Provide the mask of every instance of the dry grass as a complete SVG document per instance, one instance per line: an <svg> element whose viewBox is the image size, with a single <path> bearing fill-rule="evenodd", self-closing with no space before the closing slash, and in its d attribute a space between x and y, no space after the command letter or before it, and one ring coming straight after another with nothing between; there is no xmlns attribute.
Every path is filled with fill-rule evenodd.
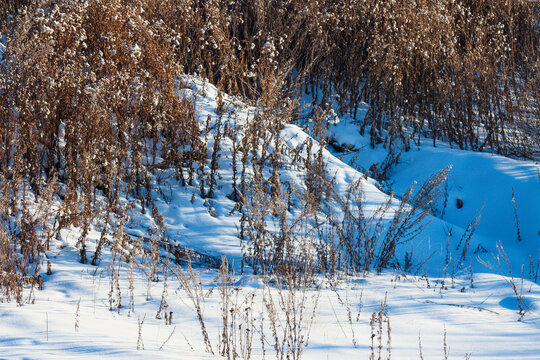
<svg viewBox="0 0 540 360"><path fill-rule="evenodd" d="M163 0L30 1L0 0L0 20L7 45L0 66L0 286L3 300L30 301L34 287L41 287L40 268L43 254L63 229L73 225L83 229L78 243L81 261L97 265L104 249L111 249L114 258L109 267L109 308L118 310L128 302L129 313L134 312L134 268L137 264L148 276L148 297L152 283L164 275L162 298L156 315L172 325L172 313L167 311L168 268L172 269L195 311L206 351L231 358L251 358L256 332L264 349L273 349L278 358L300 359L315 315L319 293L310 289L318 272L336 282L342 271L354 273L396 265L396 247L411 240L423 230L443 187L448 168L433 176L416 193L411 186L393 212L389 212L392 200L366 217L361 186L353 184L347 194L336 194L325 170L322 152L311 139L294 150L283 146L279 133L285 123L298 121L300 95L312 96L312 137L324 146L331 101L336 94L340 113L350 113L355 119L362 100L370 104L370 111L361 124L361 131L370 135L372 145L383 143L392 154L380 170L381 178L398 158L397 145L403 143L405 150L424 137L479 151L489 149L511 155L534 157L540 153L539 33L534 30L540 13L537 2L522 0L485 1L455 0L382 1L378 0L313 1ZM165 225L152 199L152 173L172 168L180 185L192 187L193 197L213 198L220 185L219 159L228 140L232 142L233 193L229 195L242 215L240 230L245 263L271 280L265 284L262 313L255 313L253 296L240 297L233 287L230 267L224 260L218 278L222 320L217 343L207 329L204 311L205 292L190 263L185 269L170 264L160 251ZM231 126L220 98L217 117L199 125L193 101L178 96L180 73L198 73L226 92L250 98L258 111L243 132ZM137 199L142 212L150 211L158 226L156 233L145 245L130 242L123 229L127 222L127 209L118 199L124 192ZM391 356L391 326L383 305L372 317L372 357ZM288 161L305 175L305 184L282 183L280 172ZM94 254L87 254L87 236L94 224L103 219L102 231ZM521 318L527 311L520 285L512 278L509 282L518 300ZM464 234L461 263L464 259L479 215ZM121 288L120 275L125 260L129 258L128 293ZM340 218L327 211L329 204L339 204L346 214ZM143 349L143 318L138 321L137 347ZM50 205L55 195L61 201L53 214ZM303 307L308 299L313 308ZM77 309L75 327L79 326Z"/></svg>
<svg viewBox="0 0 540 360"><path fill-rule="evenodd" d="M256 266L278 267L292 251L289 239L314 217L325 197L320 190L325 178L321 154L311 154L312 143L303 144L309 156L303 159L307 186L302 213L293 220L287 213L293 188L282 185L278 174L285 158L278 134L284 123L296 121L299 111L298 98L303 91L313 97L313 137L324 144L330 100L336 94L340 112L356 113L360 101L367 101L371 107L360 130L370 132L372 144L382 142L391 149L388 167L399 158L393 147L399 141L407 148L422 135L478 150L489 148L508 154L535 156L538 144L538 32L534 30L539 14L537 3L525 0L506 0L494 8L489 1L455 0L404 2L370 0L337 2L290 0L281 2L247 1L144 0L138 3L123 0L86 2L80 1L43 0L37 1L4 1L2 21L6 45L1 65L0 94L0 169L4 194L9 197L27 190L40 198L47 184L57 180L63 185L54 192L63 199L50 234L55 235L68 225L82 226L79 242L81 262L87 262L86 236L94 221L105 214L106 223L96 251L90 259L96 265L117 213L119 193L127 191L138 199L144 213L147 208L159 219L151 197L151 172L173 167L180 183L198 187L198 196L212 198L219 183L219 160L224 140L233 140L234 198L244 214L242 234L248 229L255 258L264 256L257 248L272 243L271 258ZM198 125L193 102L176 95L181 85L177 77L182 71L206 76L223 91L248 97L258 106L254 122L242 133L225 125L221 96L218 119L208 119L206 128ZM397 239L417 224L411 217L427 211L406 212L403 207L386 235L380 254L369 255L363 262L369 265L377 255L380 268L387 265ZM280 218L278 239L265 230L264 217L268 208ZM419 209L427 208L408 191L403 201ZM266 165L272 166L272 176L267 179L261 174ZM246 195L253 193L257 203L246 204ZM106 205L96 201L98 194L107 198ZM22 204L9 204L13 211ZM253 179L246 176L251 167Z"/></svg>
<svg viewBox="0 0 540 360"><path fill-rule="evenodd" d="M276 79L285 89L308 92L317 104L326 107L331 95L337 94L340 111L351 111L355 117L360 101L367 101L372 108L363 125L363 130L370 132L373 144L383 141L389 146L398 139L408 147L411 140L424 136L453 143L460 147L478 150L490 148L503 153L525 156L538 155L538 50L539 32L535 31L539 18L538 3L525 0L506 0L494 7L490 1L451 0L404 2L371 0L334 2L329 0L313 2L291 0L279 2L250 1L222 1L168 0L151 6L151 19L162 19L177 37L175 51L186 72L202 74L225 91L258 99L263 97L265 84L269 79ZM295 69L294 73L281 76L282 69Z"/></svg>

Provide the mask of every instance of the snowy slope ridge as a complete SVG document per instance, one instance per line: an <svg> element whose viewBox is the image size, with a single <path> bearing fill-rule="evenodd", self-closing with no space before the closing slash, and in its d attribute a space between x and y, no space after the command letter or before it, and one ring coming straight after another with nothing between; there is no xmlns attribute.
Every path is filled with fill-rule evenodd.
<svg viewBox="0 0 540 360"><path fill-rule="evenodd" d="M224 254L239 262L242 257L242 251L238 236L242 212L235 211L237 204L230 200L230 195L233 191L231 166L232 162L232 144L230 139L223 139L221 146L222 150L219 161L219 188L211 200L193 196L194 188L180 186L177 181L166 174L160 177L160 184L156 183L157 193L153 197L166 225L167 237L181 245L219 257ZM417 268L418 272L431 272L439 276L448 266L444 258L459 259L463 250L459 243L468 224L452 225L429 215L423 222L428 226L415 240L397 248L395 259L397 263L403 263L406 256L412 256L412 262L422 263L422 269ZM363 211L366 218L377 214L387 202L391 201L383 216L383 223L389 223L394 213L398 208L399 201L392 200L375 186L376 182L370 178L365 179L361 173L339 160L326 150L322 149L322 160L326 177L332 180L332 187L337 194L344 198L350 186L360 186L363 199ZM280 181L284 186L292 186L300 193L305 192L307 177L306 170L301 163L293 159L294 153L298 153L302 159L306 159L308 143L312 142L311 157L315 157L319 152L318 144L296 125L286 124L279 134L283 150L283 165L280 169ZM209 128L216 127L218 90L211 85L192 78L186 78L191 87L182 91L183 96L205 95L196 97L198 113L202 125L210 118ZM226 120L241 128L245 127L254 120L256 109L237 104L225 96L224 101L229 113ZM326 213L331 212L339 221L343 216L342 205L330 199L321 211ZM142 221L136 210L131 218L134 224ZM479 246L479 239L472 237L470 246L474 249ZM270 179L271 169L264 169L263 178ZM272 229L273 217L268 215L267 226ZM294 222L294 208L289 215L289 221ZM452 229L450 239L450 247L447 247L449 229ZM212 148L212 138L210 134L208 148ZM253 178L253 169L246 170ZM452 264L453 271L457 271L456 264ZM154 224L148 224L146 228L152 228ZM372 231L384 231L379 228Z"/></svg>
<svg viewBox="0 0 540 360"><path fill-rule="evenodd" d="M130 236L132 257L114 244L103 253L97 266L78 263L80 228L64 229L46 256L52 265L52 275L43 274L45 289L25 294L31 303L18 307L13 303L0 303L0 358L184 358L188 359L285 357L313 359L328 358L368 358L372 355L399 359L444 357L482 359L537 359L540 352L540 287L531 280L539 254L539 192L538 165L497 156L459 151L440 145L436 148L424 146L404 154L389 175L392 189L401 198L414 180L421 183L442 168L453 165L448 180L445 211L442 198L423 221L420 234L397 247L389 268L380 274L359 272L332 276L315 275L310 286L296 289L282 279L258 274L240 264L250 243L239 239L243 215L232 198L234 177L231 138L221 138L217 185L213 197L202 197L197 183L182 186L171 169L160 169L152 174L152 196L160 219L124 193L123 203L133 202L125 232ZM290 223L300 219L306 205L299 200L309 187L310 176L303 164L305 158L321 156L326 179L331 182L336 198L323 194L323 205L315 211L337 222L345 215L337 198L344 198L352 185L360 186L365 219L377 214L384 226L370 229L384 234L401 203L378 189L381 185L355 169L366 169L385 158L384 150L364 148L356 154L340 155L342 160L320 147L298 126L287 124L279 132L279 144L283 148L279 178L284 189L290 189L292 201L287 216ZM254 121L257 110L218 92L215 87L197 78L183 77L187 85L180 94L195 99L201 128L211 129L206 135L210 157L215 140L212 131L220 126L239 127L239 135ZM229 265L216 270L208 260L200 269L175 265L166 245L159 251L159 242L150 235L163 223L161 238L185 252L189 249L217 260L226 255ZM316 222L304 220L296 233L299 242L319 236ZM279 233L280 223L268 208L264 214L269 233ZM469 239L467 227L483 203L482 221ZM498 242L504 247L509 267L502 261L502 270L494 262ZM517 239L511 190L514 189L521 241ZM100 236L100 223L96 224L87 237L97 242ZM330 128L338 142L345 133L339 129L345 121ZM269 164L263 163L262 177L268 182L273 172ZM508 278L510 268L518 278L524 263L524 280ZM257 178L251 165L246 170L249 178ZM458 197L464 202L461 209L455 208ZM88 241L88 252L94 251L94 241ZM412 274L402 271L408 261ZM494 271L481 263L492 262ZM533 261L529 274L527 268L529 258ZM325 189L331 183L316 183ZM362 137L354 145L362 148Z"/></svg>

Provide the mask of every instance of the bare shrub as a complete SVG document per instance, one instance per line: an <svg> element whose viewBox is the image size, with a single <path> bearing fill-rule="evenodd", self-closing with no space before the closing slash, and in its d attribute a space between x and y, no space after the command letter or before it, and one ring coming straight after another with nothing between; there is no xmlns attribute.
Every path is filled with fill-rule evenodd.
<svg viewBox="0 0 540 360"><path fill-rule="evenodd" d="M273 345L277 358L300 359L304 348L308 341L311 328L316 315L316 311L320 294L320 289L310 290L311 277L302 276L300 285L298 279L294 278L294 273L290 272L276 280L278 296L272 294L272 288L267 282L264 289L265 291L263 298L272 335ZM284 282L283 286L279 284L280 280Z"/></svg>
<svg viewBox="0 0 540 360"><path fill-rule="evenodd" d="M13 240L9 238L8 233L2 228L0 231L0 258L2 266L0 276L0 286L2 293L2 301L9 301L13 299L19 304L23 304L23 290L26 282L25 280L28 273L28 265L24 259L20 259L13 246Z"/></svg>
<svg viewBox="0 0 540 360"><path fill-rule="evenodd" d="M497 268L482 259L478 259L482 264L490 269L499 273L505 280L511 288L517 301L519 317L517 321L521 321L529 310L529 306L523 294L524 286L524 264L521 268L521 279L515 279L510 260L500 241L496 246L497 248L497 254L492 254L497 264Z"/></svg>
<svg viewBox="0 0 540 360"><path fill-rule="evenodd" d="M538 50L539 32L535 31L539 18L538 3L525 0L507 0L494 7L489 1L449 0L434 2L430 0L411 2L382 2L378 0L305 2L298 0L275 3L256 1L224 1L168 0L149 4L149 19L161 19L174 34L175 51L186 72L201 74L227 92L258 98L264 93L264 82L287 67L295 71L287 74L283 85L292 89L298 85L313 98L314 103L327 108L331 94L338 94L339 112L350 111L355 118L361 101L369 102L371 110L363 121L362 132L369 130L372 144L400 141L408 148L411 140L423 136L451 142L462 148L481 150L490 148L503 153L527 156L538 155Z"/></svg>
<svg viewBox="0 0 540 360"><path fill-rule="evenodd" d="M195 120L190 102L179 98L176 92L178 67L173 59L171 46L166 42L158 24L149 24L142 15L143 8L119 1L86 3L81 1L66 2L53 0L36 3L21 13L12 33L8 37L2 65L4 74L1 85L3 118L10 121L1 128L11 135L2 137L4 148L14 150L5 154L2 163L6 171L18 156L25 160L26 173L35 192L39 191L40 177L55 174L68 185L68 190L81 191L83 198L93 199L93 190L97 188L107 196L113 196L118 180L126 180L135 187L145 185L146 178L142 171L147 141L151 144L150 149L160 143L167 148L177 149L189 142L187 130ZM174 156L168 155L172 164L178 165Z"/></svg>
<svg viewBox="0 0 540 360"><path fill-rule="evenodd" d="M116 241L123 241L122 227L126 224L126 207L119 203L119 193L134 193L143 208L151 205L149 172L155 165L156 155L161 155L166 166L174 167L183 180L183 168L192 156L184 156L184 152L200 151L198 123L195 117L193 102L178 96L180 66L174 60L172 45L167 40L166 31L159 22L149 23L144 16L144 7L126 1L77 1L45 0L32 2L12 17L9 31L3 33L6 43L0 68L2 75L0 79L0 142L3 150L0 155L0 172L3 195L13 200L5 204L2 222L19 214L20 224L16 243L31 255L30 263L38 263L39 255L48 245L52 236L58 237L61 229L72 225L81 227L82 231L78 243L81 263L88 260L86 238L95 221L103 221L102 233L90 263L98 265L103 246L110 244L108 237L112 234ZM27 197L46 200L57 194L61 201L53 223L45 226L27 204ZM42 229L45 235L45 244L40 243L42 236Z"/></svg>
<svg viewBox="0 0 540 360"><path fill-rule="evenodd" d="M214 354L214 353L204 318L203 313L202 303L205 299L205 295L201 284L199 281L198 276L191 266L189 262L186 271L179 267L176 268L174 273L178 280L180 285L185 291L191 301L197 316L204 342L206 352Z"/></svg>
<svg viewBox="0 0 540 360"><path fill-rule="evenodd" d="M397 246L410 241L420 234L428 223L427 219L443 191L442 186L448 175L450 168L446 168L428 178L418 191L414 193L414 183L407 191L400 200L399 205L395 206L393 195L383 204L366 216L361 180L351 184L345 198L335 193L335 198L344 210L343 218L331 220L337 230L337 242L343 254L344 266L352 271L367 271L374 265L379 271L388 266L393 259Z"/></svg>
<svg viewBox="0 0 540 360"><path fill-rule="evenodd" d="M43 285L43 279L40 273L43 254L47 249L51 236L51 232L49 228L52 215L51 205L53 192L55 191L55 177L49 183L44 185L40 198L30 195L28 185L18 177L9 179L4 175L0 180L2 196L0 203L0 288L2 294L2 299L8 300L14 299L20 306L24 302L23 291L26 286L30 286L28 302L33 302L31 298L35 287L41 289ZM22 182L21 194L14 193L16 186L14 182Z"/></svg>
<svg viewBox="0 0 540 360"><path fill-rule="evenodd" d="M301 275L314 274L315 256L315 242L314 231L309 222L313 214L313 210L308 205L296 211L289 212L287 200L288 196L280 191L272 197L261 183L254 185L252 192L248 192L247 198L244 202L245 206L245 224L244 235L247 241L244 253L244 260L253 267L255 271L265 274L280 274L285 276L292 275L294 279L293 283L300 283ZM268 219L272 220L269 224Z"/></svg>
<svg viewBox="0 0 540 360"><path fill-rule="evenodd" d="M18 14L19 11L31 1L25 0L1 0L0 3L0 24L7 20L8 17L14 15Z"/></svg>

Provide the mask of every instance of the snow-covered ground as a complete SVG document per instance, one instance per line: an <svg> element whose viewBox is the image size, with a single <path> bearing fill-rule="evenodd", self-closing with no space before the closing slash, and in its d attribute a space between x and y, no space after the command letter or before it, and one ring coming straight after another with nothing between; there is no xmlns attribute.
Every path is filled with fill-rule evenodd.
<svg viewBox="0 0 540 360"><path fill-rule="evenodd" d="M434 148L431 140L422 140L420 147L413 146L410 151L401 153L397 164L390 169L387 187L399 194L403 194L414 181L421 183L441 169L451 166L447 188L447 203L445 208L442 200L435 215L454 227L465 228L481 209L481 220L475 231L476 239L473 249L480 245L491 253L496 252L496 244L500 242L508 253L515 267L529 263L529 255L535 261L540 255L540 166L537 162L517 160L491 153L481 153L456 149L439 142ZM368 169L374 163L383 164L388 153L381 147L373 149L369 146L369 135L361 136L358 127L346 120L336 125L331 125L330 132L335 140L343 144L354 144L356 150L343 154L342 160L359 169ZM516 223L516 212L519 225L519 240ZM462 208L456 206L458 199L462 201ZM477 267L478 272L486 268Z"/></svg>
<svg viewBox="0 0 540 360"><path fill-rule="evenodd" d="M445 329L448 358L463 359L468 354L474 359L537 359L540 352L540 287L525 280L524 291L530 310L520 322L515 297L506 279L494 274L475 274L472 289L469 277L445 278L445 288L441 288L441 279L420 277L386 271L379 275L370 274L364 277L345 279L333 284L318 278L318 287L297 293L294 303L298 312L303 310L303 320L298 322L298 332L305 340L303 355L304 359L368 358L371 353L371 319L373 312L380 312L381 303L386 302L383 318L382 353L385 359L388 353L388 325L390 329L392 359L420 359L419 338L424 359L443 358ZM78 358L163 358L202 359L219 358L207 352L193 303L177 280L171 277L166 281L168 310L173 312L172 325L166 325L164 319L156 319L165 281L150 283L151 299L147 300L147 280L139 274L134 281L134 311L130 311L127 273L121 282L123 307L109 311L108 297L110 287L107 270L77 263L77 252L72 250L55 260L55 273L46 279L45 290L37 292L35 304L18 307L12 303L0 304L0 338L1 358L11 359ZM260 333L264 333L266 358L274 358L272 322L267 305L271 296L277 310L277 336L279 341L288 340L284 332L287 320L281 304L279 287L271 282L267 286L260 277L245 276L234 278L229 307L237 310L235 342L246 341L246 327L253 316L252 358L263 358ZM205 298L201 300L203 318L213 352L218 354L223 325L217 270L209 270L199 275ZM375 353L378 353L378 322L375 326ZM139 339L139 321L143 321L141 335Z"/></svg>
<svg viewBox="0 0 540 360"><path fill-rule="evenodd" d="M335 192L344 194L349 186L360 179L368 216L388 200L391 190L400 198L414 181L421 183L441 169L452 166L445 191L423 232L397 249L396 258L401 264L412 253L414 274L388 269L379 274L370 273L333 279L318 276L309 289L292 291L282 287L275 279L254 275L248 270L240 274L242 251L238 233L241 216L228 196L232 193L231 141L223 138L223 153L220 159L220 186L211 200L194 196L196 186L180 186L173 171L164 170L154 177L155 189L152 196L164 221L167 237L173 243L219 258L226 254L236 275L231 275L229 288L223 288L223 277L217 269L197 268L191 278L185 267L162 266L158 281L148 281L149 261L111 263L112 255L106 251L98 267L79 263L76 245L81 229L62 230L61 241L53 243L47 255L52 264L53 275L44 275L44 290L24 294L36 302L19 307L14 303L0 303L0 358L126 358L130 357L199 359L216 358L227 350L227 345L236 349L238 357L273 358L276 352L286 355L289 348L302 349L302 359L368 358L372 352L397 359L444 358L446 352L450 358L493 359L540 359L540 286L536 284L540 254L540 166L532 161L516 160L493 154L456 150L440 142L435 148L428 142L403 153L384 184L362 176L362 171L384 161L388 153L382 146L371 149L368 138L359 135L358 128L346 117L329 129L332 138L341 145L349 144L353 147L346 153L322 150L326 174L334 180ZM215 124L218 92L214 87L197 79L186 77L189 86L182 91L184 96L195 96L202 125L210 114ZM310 137L297 125L285 125L280 134L285 156L298 149L305 157L305 144ZM136 204L125 232L134 236L145 236L147 230L156 228L155 219ZM225 95L224 102L230 114L225 121L241 127L253 119L254 110ZM282 181L301 186L305 181L305 172L297 167L291 155L280 174ZM463 260L463 233L481 208L481 221L470 239L469 250ZM159 320L155 316L166 301L167 312L173 312L171 324L167 325L162 312ZM89 252L100 235L96 229L89 234ZM512 283L523 298L521 315ZM195 295L186 291L185 281L191 282ZM398 207L398 201L393 200L389 211ZM224 332L223 312L228 316ZM196 303L197 295L200 302L199 318ZM503 253L508 255L508 265L502 259ZM311 152L318 153L316 142Z"/></svg>

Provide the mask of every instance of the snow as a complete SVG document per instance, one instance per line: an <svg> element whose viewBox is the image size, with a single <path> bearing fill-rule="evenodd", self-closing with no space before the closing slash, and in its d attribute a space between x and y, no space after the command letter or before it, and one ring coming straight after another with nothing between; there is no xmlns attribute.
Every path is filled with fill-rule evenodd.
<svg viewBox="0 0 540 360"><path fill-rule="evenodd" d="M398 164L391 169L388 182L392 191L401 196L414 181L421 183L441 169L451 166L447 190L447 205L442 214L443 203L439 205L440 211L435 214L450 226L465 229L478 211L482 210L480 222L475 232L476 236L475 247L480 244L491 253L496 253L496 245L500 242L508 253L514 268L519 269L522 264L528 264L530 255L534 261L540 257L540 166L539 162L512 159L496 154L467 151L453 148L447 144L440 142L433 148L431 140L422 140L419 147L413 146L410 151L401 153ZM382 163L387 155L387 151L381 147L373 149L369 146L369 135L361 136L357 125L342 121L339 125L330 127L330 136L340 144L355 144L355 150L343 155L342 160L359 169L367 169L374 163ZM515 211L511 193L515 194L515 207L519 224L520 238L518 241ZM456 206L458 198L464 203L461 209ZM477 270L488 270L479 266Z"/></svg>
<svg viewBox="0 0 540 360"><path fill-rule="evenodd" d="M418 237L398 248L396 256L401 263L406 254L413 254L413 263L422 264L412 274L396 269L331 278L316 276L314 286L293 293L273 278L240 271L242 252L238 231L241 215L228 197L232 192L231 141L223 139L223 155L219 160L220 187L213 199L201 199L195 186L180 186L173 171L164 170L152 179L155 186L152 196L164 221L167 238L173 243L218 258L225 254L231 265L230 297L226 312L238 322L227 327L239 351L252 344L252 358L274 357L276 336L287 353L287 315L297 315L295 332L304 339L302 355L303 359L369 358L373 339L375 355L379 350L379 324L370 325L372 314L381 311L381 355L388 357L388 332L391 336L391 357L398 359L421 358L444 358L445 348L450 358L493 359L537 359L540 352L540 287L529 273L529 259L533 260L532 271L540 254L540 165L532 161L510 159L499 155L458 150L440 142L434 148L428 141L401 154L398 164L392 168L385 184L363 176L363 171L387 158L387 150L381 146L371 149L368 136L360 136L358 125L346 114L331 123L329 135L339 145L352 145L347 152L322 150L327 175L334 180L337 193L344 194L349 186L360 179L368 216L389 199L388 191L398 195L391 203L388 218L399 205L399 199L414 181L421 183L439 170L452 166L448 180L446 208L441 198L426 228ZM80 228L62 230L60 242L53 243L47 257L52 263L53 275L44 275L44 290L24 293L30 301L19 308L15 303L0 303L0 358L159 358L218 359L223 338L222 299L223 284L218 270L205 267L195 268L194 287L200 290L201 312L213 354L205 342L193 300L182 284L188 272L170 264L168 271L162 266L158 281L147 281L148 265L140 255L137 263L113 263L110 251L104 253L98 266L79 263L77 243ZM219 90L201 79L185 76L180 79L188 84L178 95L195 98L201 125L210 116L215 125ZM222 118L241 129L252 120L256 110L225 94L221 94L228 116ZM139 204L133 208L126 232L135 238L147 236L148 231L157 228L149 210L143 213ZM309 136L298 125L288 124L280 132L281 143L288 149L301 149L304 157ZM462 235L480 208L481 221L471 239L470 249L464 261L460 262ZM302 185L306 174L290 161L280 174L282 181ZM167 310L173 313L172 325L156 317L162 298L166 298ZM92 252L101 233L95 229L89 233L88 251ZM512 283L524 297L525 315L521 314ZM500 268L495 258L503 259L496 245L500 245L508 256L510 269L503 261ZM521 240L518 240L512 192L514 193ZM314 140L312 152L317 153L320 145ZM457 199L463 200L463 208L456 208ZM487 253L472 253L481 246ZM330 204L338 215L340 211L336 204ZM297 310L286 313L287 305ZM447 250L452 260L446 263ZM360 117L368 110L360 108ZM277 309L272 314L269 303ZM120 274L116 281L114 268Z"/></svg>
<svg viewBox="0 0 540 360"><path fill-rule="evenodd" d="M525 280L526 296L531 306L523 320L519 321L512 291L500 276L492 274L475 274L473 289L468 278L447 279L448 290L441 290L440 279L418 277L386 271L380 275L369 274L364 278L350 278L340 282L334 287L320 279L320 288L308 290L302 303L305 308L304 320L301 324L307 340L303 353L303 359L337 358L368 358L370 354L371 314L380 310L381 302L385 301L391 329L391 353L394 358L405 359L419 358L418 336L421 338L423 357L428 358L442 358L444 351L443 341L445 329L450 358L463 358L469 353L472 359L536 359L540 350L540 287ZM3 358L49 359L80 358L156 358L211 359L219 357L206 353L196 315L185 292L171 279L169 283L168 310L173 311L174 317L172 325L165 325L163 320L155 319L164 282L151 283L152 300L146 301L146 280L140 275L135 282L135 312L130 313L126 306L119 311L109 311L107 295L109 285L105 269L78 264L75 260L76 253L65 254L63 261L55 261L55 272L46 282L46 288L36 294L36 304L17 307L12 303L0 304L0 346ZM270 291L275 302L279 299L279 289L274 285L265 285L264 279L245 276L238 279L239 291L234 290L233 299L240 308L244 300L253 298L253 311L257 328L262 317L269 324L263 298ZM222 327L218 289L202 301L205 322L213 348L216 353ZM218 273L214 270L208 270L200 276L206 290L214 287ZM138 320L143 318L142 335L145 350L137 350ZM253 341L253 358L263 357L257 332ZM387 355L386 328L384 324L383 357ZM272 358L272 346L266 345L267 356ZM315 316L311 322L311 311L315 306ZM267 339L271 342L271 331L267 329ZM80 309L77 317L77 304L80 298ZM75 331L75 321L79 324Z"/></svg>

